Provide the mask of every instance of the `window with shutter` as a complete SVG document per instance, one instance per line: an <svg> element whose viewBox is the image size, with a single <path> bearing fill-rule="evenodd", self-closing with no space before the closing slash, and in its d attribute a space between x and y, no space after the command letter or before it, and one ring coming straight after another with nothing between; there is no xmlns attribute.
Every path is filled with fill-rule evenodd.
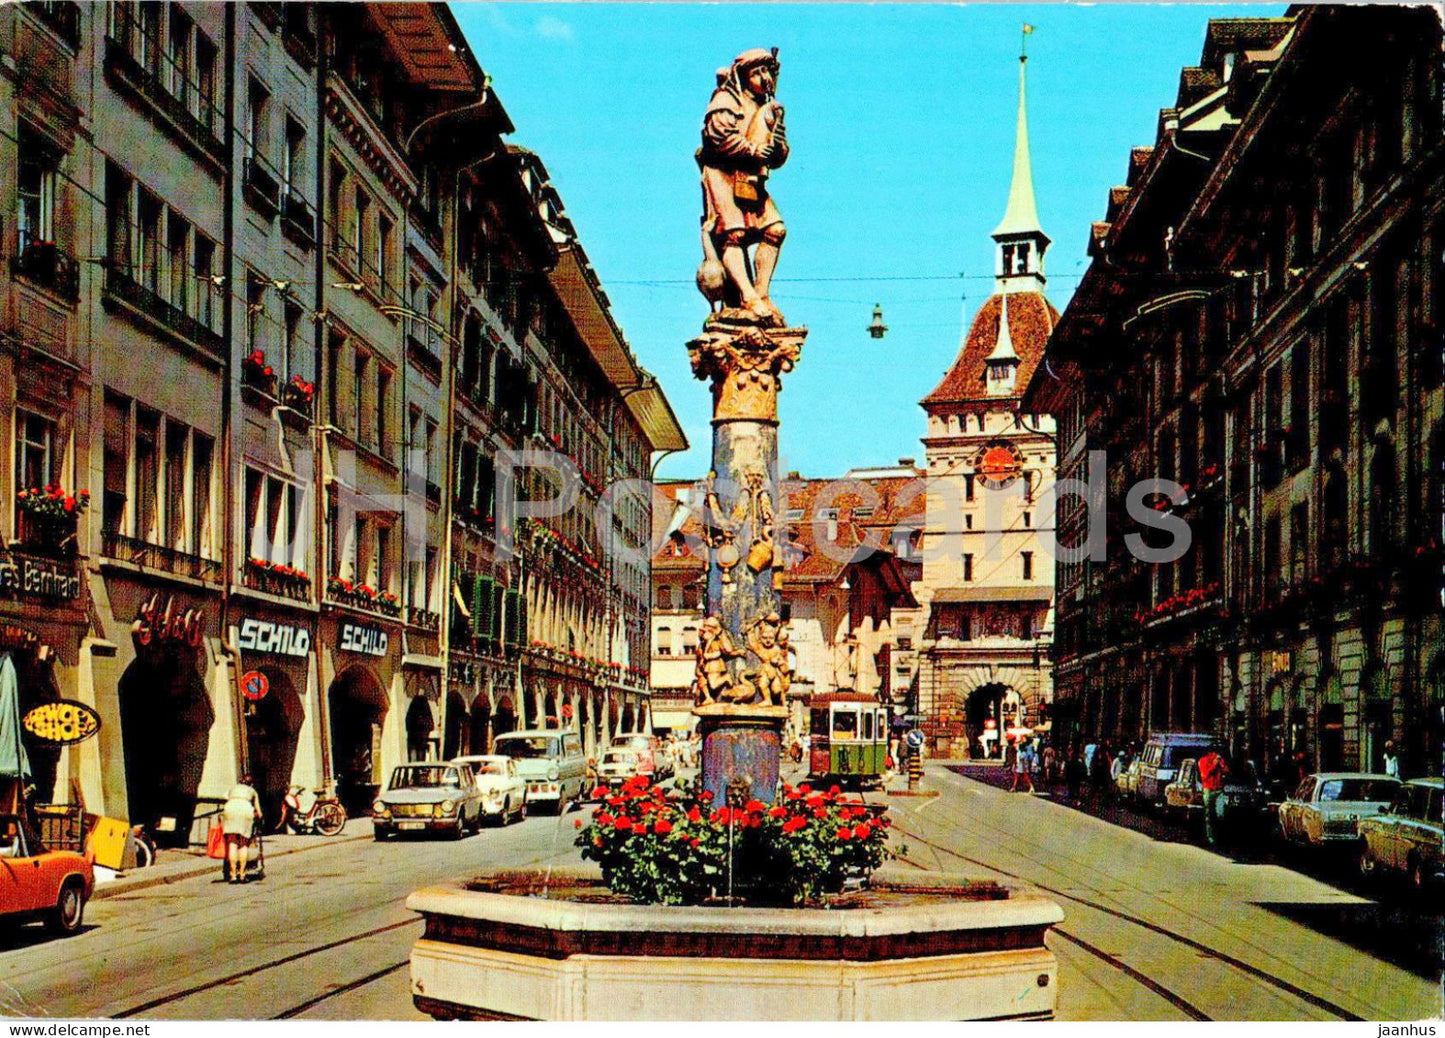
<svg viewBox="0 0 1445 1038"><path fill-rule="evenodd" d="M489 577L481 577L476 580L474 587L472 616L474 636L484 644L480 647L485 651L489 647L485 644L492 636L493 623L492 610L492 592L494 583Z"/></svg>

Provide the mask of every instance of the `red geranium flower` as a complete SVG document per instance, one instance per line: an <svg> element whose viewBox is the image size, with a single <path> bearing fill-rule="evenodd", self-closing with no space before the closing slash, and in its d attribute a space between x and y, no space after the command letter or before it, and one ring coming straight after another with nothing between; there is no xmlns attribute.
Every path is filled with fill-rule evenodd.
<svg viewBox="0 0 1445 1038"><path fill-rule="evenodd" d="M849 840L853 838L854 834L853 830L846 826L838 828L836 835L839 840Z"/></svg>
<svg viewBox="0 0 1445 1038"><path fill-rule="evenodd" d="M749 812L760 812L766 810L766 805L755 799L750 799L746 804L744 809Z"/></svg>
<svg viewBox="0 0 1445 1038"><path fill-rule="evenodd" d="M688 822L699 823L702 821L702 815L699 809L695 805L689 809L687 816Z"/></svg>
<svg viewBox="0 0 1445 1038"><path fill-rule="evenodd" d="M626 816L616 818L615 827L620 831L628 831L634 828L633 822Z"/></svg>
<svg viewBox="0 0 1445 1038"><path fill-rule="evenodd" d="M665 835L673 830L673 824L664 818L659 818L654 825L654 831L659 835Z"/></svg>
<svg viewBox="0 0 1445 1038"><path fill-rule="evenodd" d="M807 820L800 816L794 816L784 823L782 828L785 833L792 833L804 828L807 824Z"/></svg>
<svg viewBox="0 0 1445 1038"><path fill-rule="evenodd" d="M872 835L872 828L869 823L865 822L854 828L854 835L860 839L866 839Z"/></svg>
<svg viewBox="0 0 1445 1038"><path fill-rule="evenodd" d="M788 812L788 808L781 806L775 806L768 811L769 816L776 818L785 816Z"/></svg>

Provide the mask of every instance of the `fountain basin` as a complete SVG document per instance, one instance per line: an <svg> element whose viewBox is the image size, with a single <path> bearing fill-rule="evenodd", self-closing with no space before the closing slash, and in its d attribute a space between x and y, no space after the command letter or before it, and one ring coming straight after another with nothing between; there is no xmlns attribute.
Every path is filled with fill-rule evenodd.
<svg viewBox="0 0 1445 1038"><path fill-rule="evenodd" d="M412 996L418 1009L438 1019L630 1020L1003 1020L1052 1018L1057 1000L1057 961L1043 942L1048 928L1064 917L1059 906L1038 894L954 874L882 869L865 890L841 895L827 908L681 907L630 904L610 894L595 870L561 867L546 873L494 870L468 881L418 890L406 902L427 924L411 953Z"/></svg>

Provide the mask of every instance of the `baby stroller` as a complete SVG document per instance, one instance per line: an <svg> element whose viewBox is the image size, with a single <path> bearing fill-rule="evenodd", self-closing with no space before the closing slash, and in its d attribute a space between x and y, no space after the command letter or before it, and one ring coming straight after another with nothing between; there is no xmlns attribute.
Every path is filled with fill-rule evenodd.
<svg viewBox="0 0 1445 1038"><path fill-rule="evenodd" d="M264 837L259 823L254 830L254 837L247 849L247 862L243 881L261 880L265 878Z"/></svg>

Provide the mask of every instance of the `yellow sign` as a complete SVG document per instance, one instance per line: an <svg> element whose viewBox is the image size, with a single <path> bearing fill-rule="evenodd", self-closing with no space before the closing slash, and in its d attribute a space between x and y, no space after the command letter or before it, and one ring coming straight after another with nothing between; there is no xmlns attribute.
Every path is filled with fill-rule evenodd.
<svg viewBox="0 0 1445 1038"><path fill-rule="evenodd" d="M79 743L93 736L100 730L101 720L98 714L84 703L66 700L58 700L38 705L26 713L22 720L22 726L33 735L44 740L63 745Z"/></svg>
<svg viewBox="0 0 1445 1038"><path fill-rule="evenodd" d="M97 817L91 829L86 843L93 854L95 864L118 870L125 867L125 850L130 831L130 825L122 820L104 817Z"/></svg>

